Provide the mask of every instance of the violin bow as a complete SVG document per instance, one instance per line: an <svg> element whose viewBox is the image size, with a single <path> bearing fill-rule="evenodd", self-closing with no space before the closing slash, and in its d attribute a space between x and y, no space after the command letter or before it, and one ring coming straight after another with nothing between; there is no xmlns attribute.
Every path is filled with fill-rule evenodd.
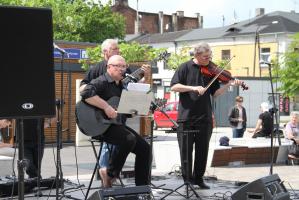
<svg viewBox="0 0 299 200"><path fill-rule="evenodd" d="M227 62L225 66L223 66L223 67L219 73L211 80L205 88L206 90L214 83L212 82L216 82L215 81L221 74L225 69L225 68L229 63L230 65L230 63L235 56L236 55L233 56L229 59L228 64Z"/></svg>

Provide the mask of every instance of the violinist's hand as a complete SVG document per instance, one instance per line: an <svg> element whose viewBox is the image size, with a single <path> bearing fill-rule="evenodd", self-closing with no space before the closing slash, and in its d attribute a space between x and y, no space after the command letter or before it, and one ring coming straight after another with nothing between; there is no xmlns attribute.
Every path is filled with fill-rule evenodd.
<svg viewBox="0 0 299 200"><path fill-rule="evenodd" d="M243 81L236 79L234 80L230 80L229 83L231 86L238 86L242 85Z"/></svg>
<svg viewBox="0 0 299 200"><path fill-rule="evenodd" d="M115 109L113 109L110 105L104 109L104 111L107 116L107 117L112 118L112 119L117 117L117 113Z"/></svg>
<svg viewBox="0 0 299 200"><path fill-rule="evenodd" d="M207 89L201 86L193 86L192 88L192 92L193 91L198 93L198 95L203 95L206 91Z"/></svg>

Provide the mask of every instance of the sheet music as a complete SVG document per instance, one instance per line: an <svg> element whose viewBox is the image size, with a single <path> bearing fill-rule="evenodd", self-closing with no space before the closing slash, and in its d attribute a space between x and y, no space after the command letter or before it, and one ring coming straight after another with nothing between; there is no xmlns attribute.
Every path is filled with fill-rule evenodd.
<svg viewBox="0 0 299 200"><path fill-rule="evenodd" d="M138 83L129 83L127 89L127 90L132 91L137 91L148 92L150 89L150 84Z"/></svg>
<svg viewBox="0 0 299 200"><path fill-rule="evenodd" d="M118 107L117 112L123 114L131 114L137 112L137 115L147 115L149 112L150 106L153 99L153 93L151 92L137 91L123 90L122 93L120 101Z"/></svg>

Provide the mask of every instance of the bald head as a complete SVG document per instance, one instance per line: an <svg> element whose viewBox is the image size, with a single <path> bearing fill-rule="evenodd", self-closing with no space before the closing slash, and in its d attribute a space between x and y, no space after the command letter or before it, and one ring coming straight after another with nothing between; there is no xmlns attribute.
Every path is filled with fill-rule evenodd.
<svg viewBox="0 0 299 200"><path fill-rule="evenodd" d="M116 81L118 81L122 79L125 72L126 72L127 66L125 60L122 56L118 55L114 55L110 57L107 64L107 71L112 78Z"/></svg>
<svg viewBox="0 0 299 200"><path fill-rule="evenodd" d="M126 65L125 59L121 56L119 55L114 55L110 57L108 61L108 65L114 64L114 65L119 62L123 63L123 65Z"/></svg>

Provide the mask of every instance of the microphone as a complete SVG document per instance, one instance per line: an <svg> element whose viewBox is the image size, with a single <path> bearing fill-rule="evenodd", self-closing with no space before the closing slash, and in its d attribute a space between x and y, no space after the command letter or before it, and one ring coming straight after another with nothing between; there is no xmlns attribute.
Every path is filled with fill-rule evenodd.
<svg viewBox="0 0 299 200"><path fill-rule="evenodd" d="M53 44L54 49L58 50L61 54L67 54L65 50L61 48L57 45L54 43Z"/></svg>

